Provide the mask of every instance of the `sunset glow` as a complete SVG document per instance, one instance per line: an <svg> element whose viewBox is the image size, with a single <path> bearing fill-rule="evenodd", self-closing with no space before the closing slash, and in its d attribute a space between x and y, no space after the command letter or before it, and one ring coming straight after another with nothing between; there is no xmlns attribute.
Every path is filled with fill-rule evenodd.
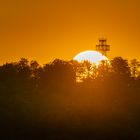
<svg viewBox="0 0 140 140"><path fill-rule="evenodd" d="M91 49L95 49L95 45L97 45L98 39L100 37L104 37L108 39L108 44L112 45L109 55L110 59L116 56L122 56L127 59L131 59L135 58L140 60L139 50L140 44L139 38L140 30L140 1L138 0L100 0L102 1L96 0L29 0L20 0L1 0L0 5L0 22L0 32L1 30L0 39L0 48L1 52L0 59L0 64L13 61L18 61L21 57L21 56L30 60L33 59L38 61L39 63L44 64L51 61L56 58L60 58L66 60L71 60L76 53L84 50Z"/></svg>
<svg viewBox="0 0 140 140"><path fill-rule="evenodd" d="M0 125L0 137L6 139L22 140L27 139L34 140L36 139L57 140L140 140L140 46L140 0L0 0Z"/></svg>

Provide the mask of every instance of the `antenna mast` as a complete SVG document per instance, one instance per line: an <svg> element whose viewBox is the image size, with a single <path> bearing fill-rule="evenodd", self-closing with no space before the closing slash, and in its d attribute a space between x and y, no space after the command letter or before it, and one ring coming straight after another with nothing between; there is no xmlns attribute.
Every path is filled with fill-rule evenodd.
<svg viewBox="0 0 140 140"><path fill-rule="evenodd" d="M101 38L99 40L99 45L96 45L96 51L97 51L101 53L103 54L101 55L107 56L107 52L110 51L110 45L107 45L107 39Z"/></svg>

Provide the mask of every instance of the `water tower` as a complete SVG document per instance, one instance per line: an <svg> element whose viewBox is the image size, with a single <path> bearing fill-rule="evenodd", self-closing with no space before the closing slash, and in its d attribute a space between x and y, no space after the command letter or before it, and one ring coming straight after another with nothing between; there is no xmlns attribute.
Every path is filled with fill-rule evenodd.
<svg viewBox="0 0 140 140"><path fill-rule="evenodd" d="M107 56L107 52L110 51L110 45L107 45L107 39L101 38L99 40L99 45L96 45L96 51L97 51L101 53L103 54L101 55Z"/></svg>

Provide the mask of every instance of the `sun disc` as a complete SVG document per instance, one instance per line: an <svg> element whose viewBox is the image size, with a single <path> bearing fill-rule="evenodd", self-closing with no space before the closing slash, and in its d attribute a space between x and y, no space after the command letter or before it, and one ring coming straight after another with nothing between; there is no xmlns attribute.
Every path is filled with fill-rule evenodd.
<svg viewBox="0 0 140 140"><path fill-rule="evenodd" d="M108 60L108 58L100 53L96 51L92 51L88 50L90 51L85 51L80 53L76 55L73 59L79 61L77 62L89 61L91 63L95 63L93 64L99 65L100 62L104 60Z"/></svg>

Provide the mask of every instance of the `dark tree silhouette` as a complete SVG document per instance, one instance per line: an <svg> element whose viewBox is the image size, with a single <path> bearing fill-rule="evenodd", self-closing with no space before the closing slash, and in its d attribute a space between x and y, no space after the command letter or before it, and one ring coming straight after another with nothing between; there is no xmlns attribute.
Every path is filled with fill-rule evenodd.
<svg viewBox="0 0 140 140"><path fill-rule="evenodd" d="M139 70L140 64L138 60L136 59L132 59L130 63L131 70L132 76L133 77L135 78L139 76Z"/></svg>
<svg viewBox="0 0 140 140"><path fill-rule="evenodd" d="M130 74L130 68L128 64L128 61L124 59L121 57L115 57L111 62L111 64L113 72L115 72L117 75L122 76L128 76L129 78Z"/></svg>
<svg viewBox="0 0 140 140"><path fill-rule="evenodd" d="M1 129L0 135L3 134L6 139L28 139L39 139L55 140L62 139L74 139L78 140L85 139L94 139L103 140L101 139L118 140L131 139L136 140L140 139L140 129L139 125L140 121L140 102L139 104L140 96L140 87L139 62L135 59L129 62L121 57L116 57L109 62L111 63L103 62L98 66L91 64L86 61L82 63L75 61L67 61L56 59L54 61L41 66L35 61L29 62L27 59L23 58L18 62L7 63L0 66L0 131Z"/></svg>
<svg viewBox="0 0 140 140"><path fill-rule="evenodd" d="M41 70L39 77L40 77L39 82L40 87L43 88L47 89L48 88L53 90L57 90L59 88L65 88L65 87L73 85L76 81L76 75L74 70L72 66L69 62L63 61L64 60L55 59L52 63L48 64L45 65Z"/></svg>

